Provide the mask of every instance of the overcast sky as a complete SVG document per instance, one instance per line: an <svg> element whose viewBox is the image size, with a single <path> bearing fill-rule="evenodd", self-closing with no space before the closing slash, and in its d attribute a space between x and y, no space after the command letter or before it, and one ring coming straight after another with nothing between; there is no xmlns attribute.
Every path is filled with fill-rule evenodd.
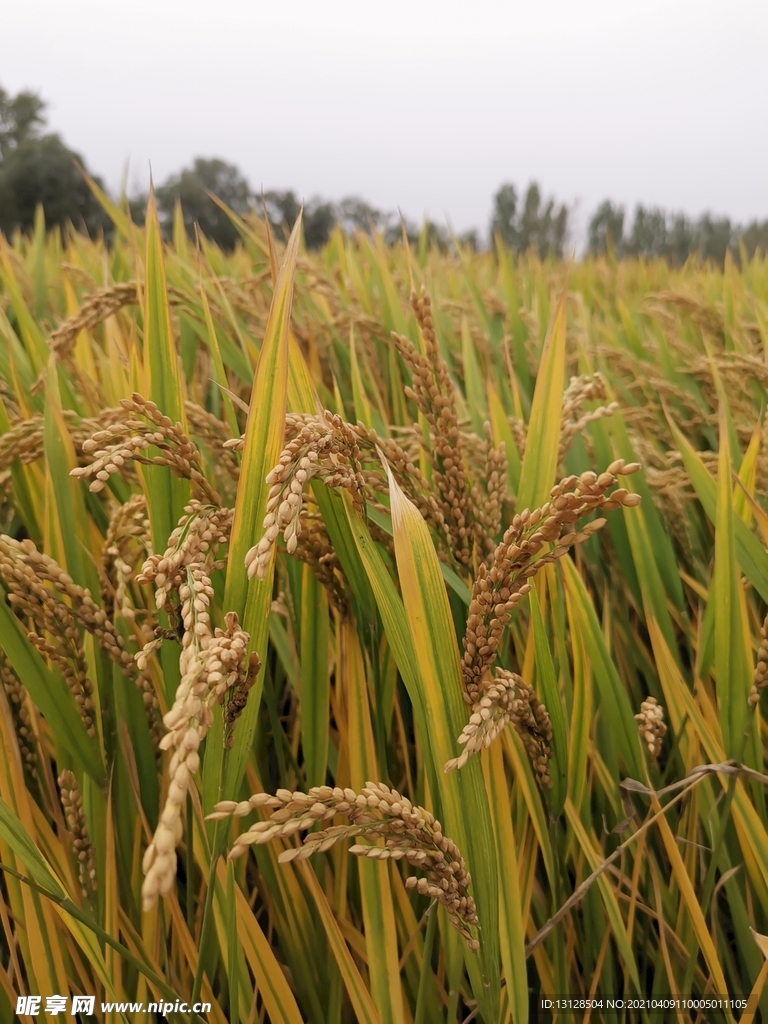
<svg viewBox="0 0 768 1024"><path fill-rule="evenodd" d="M127 160L133 188L147 182L150 162L156 183L199 156L219 156L238 165L255 188L293 188L305 199L317 194L336 199L351 193L420 221L425 213L442 223L447 215L456 229L487 228L492 194L506 180L523 187L536 178L545 192L577 206L580 225L606 196L627 205L654 204L696 215L708 209L740 221L768 218L768 8L767 0L461 0L356 0L122 0L0 0L0 85L10 91L33 88L49 102L50 125L117 191Z"/></svg>

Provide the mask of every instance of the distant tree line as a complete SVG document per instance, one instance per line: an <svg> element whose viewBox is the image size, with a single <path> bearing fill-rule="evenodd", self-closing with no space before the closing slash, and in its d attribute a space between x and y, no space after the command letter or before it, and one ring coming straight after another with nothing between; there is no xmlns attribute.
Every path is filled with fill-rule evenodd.
<svg viewBox="0 0 768 1024"><path fill-rule="evenodd" d="M729 218L718 218L705 214L694 220L681 213L670 214L660 208L649 208L639 205L635 208L631 228L625 226L625 209L605 200L594 214L589 224L589 250L593 255L611 252L618 258L626 257L661 258L679 266L692 256L701 261L710 260L722 264L728 251L739 260L742 247L749 258L759 249L768 253L768 221L754 221L745 226L734 225Z"/></svg>
<svg viewBox="0 0 768 1024"><path fill-rule="evenodd" d="M223 208L209 197L213 195L241 218L254 212L261 217L265 212L274 230L281 236L290 232L302 207L302 202L293 190L269 190L262 195L254 193L246 179L236 167L219 159L197 158L192 166L173 176L154 190L161 224L169 230L177 202L181 204L185 223L191 235L196 223L205 236L225 248L233 248L239 236L238 230ZM421 230L392 212L380 210L357 196L349 196L336 203L320 197L314 197L303 203L303 226L305 243L309 249L318 249L325 245L336 225L349 235L359 231L368 233L379 232L390 242L401 236L403 230L414 243L425 230L430 242L446 249L452 240L446 230L429 221ZM148 196L142 195L130 201L134 219L143 220ZM477 248L477 232L469 232L460 240Z"/></svg>
<svg viewBox="0 0 768 1024"><path fill-rule="evenodd" d="M12 97L0 86L0 230L8 234L18 228L26 230L33 224L37 205L42 204L48 224L62 224L69 221L92 232L106 225L107 219L78 167L85 167L84 159L67 147L56 133L44 133L46 104L34 93L23 91Z"/></svg>
<svg viewBox="0 0 768 1024"><path fill-rule="evenodd" d="M42 205L47 226L73 224L90 232L111 230L109 221L84 178L85 160L67 147L58 135L46 131L45 102L27 90L12 96L0 87L0 230L6 234L32 227L37 206ZM692 257L722 264L728 251L738 260L743 250L750 258L757 249L768 252L768 220L743 226L706 214L697 219L637 205L629 226L623 207L605 200L588 223L588 251L595 255L610 253L615 257L661 258L678 265ZM180 202L187 231L193 236L196 224L206 237L227 250L236 246L239 230L212 195L240 217L265 212L276 232L285 233L293 226L302 203L293 190L270 191L258 196L237 167L220 159L198 159L154 189L162 226L170 233L176 204ZM517 255L533 251L543 258L563 258L571 238L571 210L553 198L543 196L538 184L532 181L522 195L512 183L502 184L494 196L490 227L490 244L500 243ZM381 211L355 195L335 203L317 196L304 203L304 235L307 248L322 248L337 225L346 233L379 231L389 243L405 233L411 242L420 240L447 250L454 241L448 230L428 220L420 228L390 211ZM131 197L129 205L134 221L143 222L148 196ZM478 231L469 231L458 237L459 243L474 249L482 247ZM89 175L103 188L101 181L94 174Z"/></svg>

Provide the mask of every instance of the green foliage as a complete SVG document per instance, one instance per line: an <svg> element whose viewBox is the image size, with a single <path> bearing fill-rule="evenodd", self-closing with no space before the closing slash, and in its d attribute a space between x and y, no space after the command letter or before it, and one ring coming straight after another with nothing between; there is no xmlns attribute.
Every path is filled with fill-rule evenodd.
<svg viewBox="0 0 768 1024"><path fill-rule="evenodd" d="M589 252L595 255L604 254L608 252L619 254L623 251L624 222L624 210L606 199L599 207L590 220L589 229Z"/></svg>
<svg viewBox="0 0 768 1024"><path fill-rule="evenodd" d="M221 247L230 250L234 247L240 236L235 226L224 210L211 199L209 193L214 195L235 213L242 217L252 208L252 196L249 184L236 167L220 159L196 158L192 166L171 177L156 190L157 203L163 226L169 234L177 202L181 204L185 227L194 238L194 227L198 226L203 235Z"/></svg>
<svg viewBox="0 0 768 1024"><path fill-rule="evenodd" d="M45 104L35 93L23 91L12 97L0 86L0 161L4 160L12 150L28 140L39 136L39 129L45 122L44 114Z"/></svg>

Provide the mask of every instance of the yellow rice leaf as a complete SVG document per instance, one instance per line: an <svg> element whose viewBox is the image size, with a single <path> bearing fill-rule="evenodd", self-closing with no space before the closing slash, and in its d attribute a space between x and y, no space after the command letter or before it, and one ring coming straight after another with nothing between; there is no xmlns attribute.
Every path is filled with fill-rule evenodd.
<svg viewBox="0 0 768 1024"><path fill-rule="evenodd" d="M735 517L733 525L736 552L741 570L747 577L764 600L768 602L768 554L758 538L751 532L740 518ZM667 418L677 447L683 458L684 466L707 516L712 523L716 523L717 503L717 485L696 451L668 414Z"/></svg>
<svg viewBox="0 0 768 1024"><path fill-rule="evenodd" d="M104 895L104 930L114 938L119 940L119 886L116 855L115 832L115 824L113 818L113 788L111 779L107 798L105 840L104 876L102 891ZM105 967L111 981L116 1000L124 1000L124 992L122 980L121 959L117 951L107 945L104 950Z"/></svg>
<svg viewBox="0 0 768 1024"><path fill-rule="evenodd" d="M631 945L616 897L605 874L598 876L596 883L600 890L607 916L610 922L619 951L637 991L641 991L636 962ZM568 822L590 867L594 871L602 861L603 855L593 833L589 833L583 824L576 809L570 800L566 800L565 809Z"/></svg>
<svg viewBox="0 0 768 1024"><path fill-rule="evenodd" d="M87 331L81 330L77 336L74 348L74 358L78 366L85 371L92 381L98 381L98 373L90 338ZM67 317L69 318L75 315L79 309L79 303L68 274L64 273L62 277L62 285L64 294ZM94 407L93 412L98 411Z"/></svg>
<svg viewBox="0 0 768 1024"><path fill-rule="evenodd" d="M747 491L739 475L736 479L738 484L740 495L748 508L751 515L754 515L757 527L764 546L768 549L768 515L765 511L755 500L751 493ZM736 509L736 495L733 502Z"/></svg>
<svg viewBox="0 0 768 1024"><path fill-rule="evenodd" d="M13 726L7 702L0 701L0 726L2 733L0 764L0 834L12 846L18 872L29 875L38 884L58 895L64 895L64 889L34 843L34 826ZM66 984L66 974L62 960L52 905L26 885L22 885L23 919L29 950L29 958L26 965L30 978L29 983L33 991L54 993L67 990L58 986Z"/></svg>
<svg viewBox="0 0 768 1024"><path fill-rule="evenodd" d="M551 803L552 813L557 816L561 813L566 794L568 757L568 732L550 645L546 633L537 591L535 588L529 595L529 603L531 614L531 627L529 633L529 641L533 641L536 667L535 686L539 696L548 710L552 729L552 756L550 762L550 774L552 781ZM544 586L543 580L540 589Z"/></svg>
<svg viewBox="0 0 768 1024"><path fill-rule="evenodd" d="M758 1005L760 1001L765 984L768 979L768 959L763 964L747 1000L747 1008L743 1011L740 1019L744 1020L748 1019L749 1013L757 1014L758 1010ZM766 938L762 935L761 938Z"/></svg>
<svg viewBox="0 0 768 1024"><path fill-rule="evenodd" d="M266 660L274 567L274 551L265 580L247 579L244 556L261 535L269 488L265 479L277 462L283 446L289 363L289 333L294 279L301 225L299 216L287 245L275 288L252 390L230 544L223 608L238 613L244 629L250 634L249 650L258 650L262 661ZM228 795L234 794L243 776L255 731L263 683L262 671L257 677L247 705L238 723L234 744L228 758L224 791ZM209 744L205 768L205 806L207 811L216 800L222 761L222 716L218 716Z"/></svg>
<svg viewBox="0 0 768 1024"><path fill-rule="evenodd" d="M0 968L0 983L10 1006L15 1008L18 991L13 986L10 980L8 973L5 968Z"/></svg>
<svg viewBox="0 0 768 1024"><path fill-rule="evenodd" d="M229 393L226 389L227 385L227 378L221 354L217 336L206 292L201 281L199 290L209 342L209 349L211 353L213 375L215 381L222 390L222 402L224 407L226 419L233 438L238 436L238 425L233 403Z"/></svg>
<svg viewBox="0 0 768 1024"><path fill-rule="evenodd" d="M144 297L143 371L146 376L148 396L173 423L179 422L186 431L186 417L184 409L185 392L171 323L162 239L153 192L147 207ZM161 552L165 550L168 537L176 525L189 495L188 481L178 479L166 466L147 466L142 468L142 475L146 482L147 499L154 551Z"/></svg>
<svg viewBox="0 0 768 1024"><path fill-rule="evenodd" d="M748 709L747 698L751 681L743 644L744 627L741 618L742 606L739 597L740 584L736 552L732 498L731 464L724 407L721 403L717 491L715 546L715 563L710 596L715 602L715 672L719 711L726 756L742 759L742 737L746 724Z"/></svg>
<svg viewBox="0 0 768 1024"><path fill-rule="evenodd" d="M44 429L47 487L48 494L53 497L52 526L59 535L61 543L57 559L64 570L80 585L89 588L93 594L98 591L98 578L94 566L82 554L89 550L88 537L88 525L82 485L68 474L77 464L75 449L64 418L59 391L56 360L52 357L49 364L45 390L46 398Z"/></svg>
<svg viewBox="0 0 768 1024"><path fill-rule="evenodd" d="M324 784L327 770L329 737L328 730L329 690L329 605L327 593L308 566L304 564L302 572L302 596L299 628L301 657L300 665L302 746L308 788Z"/></svg>
<svg viewBox="0 0 768 1024"><path fill-rule="evenodd" d="M514 441L505 410L498 394L489 379L488 386L488 407L494 442L497 447L502 441L505 446L505 452L507 460L507 481L511 494L516 495L520 479L521 465L520 454Z"/></svg>
<svg viewBox="0 0 768 1024"><path fill-rule="evenodd" d="M386 866L361 857L358 867L372 999L384 1024L403 1021L403 1003L399 980L397 940L392 895ZM348 745L351 787L359 791L370 780L376 780L380 775L373 736L364 661L356 626L353 620L345 618L340 621L338 629L338 667L347 704L348 728Z"/></svg>
<svg viewBox="0 0 768 1024"><path fill-rule="evenodd" d="M462 357L466 398L474 431L478 436L482 436L484 422L487 417L485 389L482 374L467 318L463 316L461 325Z"/></svg>
<svg viewBox="0 0 768 1024"><path fill-rule="evenodd" d="M757 932L752 928L749 928L755 942L762 953L766 960L768 960L768 936L762 934Z"/></svg>
<svg viewBox="0 0 768 1024"><path fill-rule="evenodd" d="M505 755L515 779L515 787L522 795L536 839L540 848L546 872L551 881L555 878L556 866L550 839L546 815L536 785L528 756L517 733L511 728L506 728L501 738Z"/></svg>
<svg viewBox="0 0 768 1024"><path fill-rule="evenodd" d="M482 930L480 955L484 981L474 976L476 967L472 953L467 955L467 964L475 995L483 1013L498 1005L498 896L495 845L487 798L478 759L472 757L462 769L445 774L441 769L457 752L457 739L467 720L466 705L462 698L462 681L457 642L445 586L427 524L399 487L391 472L387 467L397 570L428 723L428 743L436 770L445 828L462 851L473 879L474 896ZM472 808L472 827L467 820L467 808Z"/></svg>
<svg viewBox="0 0 768 1024"><path fill-rule="evenodd" d="M513 1024L527 1024L529 1007L527 974L525 962L525 930L519 886L519 872L510 812L510 796L504 766L502 743L496 742L482 756L489 801L491 807L499 870L499 911L501 960L504 973Z"/></svg>
<svg viewBox="0 0 768 1024"><path fill-rule="evenodd" d="M305 861L299 863L300 870L306 886L313 899L327 936L331 950L335 959L351 1002L357 1021L361 1024L381 1024L381 1018L346 943L328 900L320 886L311 865Z"/></svg>
<svg viewBox="0 0 768 1024"><path fill-rule="evenodd" d="M728 989L720 962L693 885L687 872L676 841L665 815L660 813L657 822L672 869L673 874L688 912L698 942L708 966L714 983L714 990L718 993L726 993ZM661 806L653 794L650 799L653 812L659 814ZM728 1019L732 1019L732 1015L727 1013Z"/></svg>
<svg viewBox="0 0 768 1024"><path fill-rule="evenodd" d="M762 431L759 423L755 428L738 472L738 480L741 486L736 489L733 496L734 513L749 526L752 518L752 507L748 500L754 493L757 475L757 462L760 450Z"/></svg>
<svg viewBox="0 0 768 1024"><path fill-rule="evenodd" d="M712 726L708 725L701 708L686 685L656 622L651 618L647 622L666 703L670 714L670 721L675 732L679 731L685 714L691 723L689 727L700 742L709 763L720 764L726 759L718 722L714 714ZM733 813L734 823L747 870L764 907L768 905L768 831L748 795L741 780L737 780L733 800ZM718 775L724 790L729 783L724 775ZM703 700L703 691L700 686L699 701ZM688 754L686 746L682 745L684 757Z"/></svg>
<svg viewBox="0 0 768 1024"><path fill-rule="evenodd" d="M17 319L22 340L36 376L42 373L48 361L49 349L41 331L29 310L18 282L11 258L11 251L4 237L0 236L0 280L11 301Z"/></svg>
<svg viewBox="0 0 768 1024"><path fill-rule="evenodd" d="M357 349L353 323L350 322L349 344L350 350L350 371L355 411L356 418L370 428L374 426L371 405L366 393L358 362Z"/></svg>
<svg viewBox="0 0 768 1024"><path fill-rule="evenodd" d="M105 211L112 220L119 232L127 239L132 239L136 231L128 216L117 205L113 203L95 181L80 168L82 174L89 187Z"/></svg>
<svg viewBox="0 0 768 1024"><path fill-rule="evenodd" d="M633 778L641 775L643 765L637 728L626 690L606 644L591 596L571 559L566 558L559 560L569 602L569 614L573 616L571 621L577 623L599 692L604 714L609 716L620 745L619 752Z"/></svg>
<svg viewBox="0 0 768 1024"><path fill-rule="evenodd" d="M23 884L24 922L31 958L27 968L36 984L38 992L51 994L67 992L67 974L63 958L63 945L55 923L58 916L85 954L110 998L115 998L112 980L95 933L70 915L65 908L49 900ZM26 873L47 892L60 899L68 899L67 888L37 845L33 813L23 779L21 763L7 704L4 700L0 705L0 728L3 734L2 757L0 764L0 828L3 838L12 845L21 873Z"/></svg>
<svg viewBox="0 0 768 1024"><path fill-rule="evenodd" d="M570 590L566 589L565 593L573 660L573 690L568 751L568 796L578 811L582 810L588 786L588 754L591 744L590 736L593 719L593 686L592 667L586 651L578 617L574 607L574 598Z"/></svg>
<svg viewBox="0 0 768 1024"><path fill-rule="evenodd" d="M198 950L181 911L177 895L175 894L165 901L165 906L169 912L172 920L174 937L178 940L189 971L194 972L197 964ZM201 1000L211 1002L212 1006L210 1017L220 1024L226 1024L226 1018L212 992L209 980L204 974L201 989ZM226 957L226 946L225 943L222 947L222 955Z"/></svg>
<svg viewBox="0 0 768 1024"><path fill-rule="evenodd" d="M567 288L562 293L548 328L536 381L520 478L517 506L519 510L536 508L545 502L555 481L559 448L562 399L565 381L565 356Z"/></svg>

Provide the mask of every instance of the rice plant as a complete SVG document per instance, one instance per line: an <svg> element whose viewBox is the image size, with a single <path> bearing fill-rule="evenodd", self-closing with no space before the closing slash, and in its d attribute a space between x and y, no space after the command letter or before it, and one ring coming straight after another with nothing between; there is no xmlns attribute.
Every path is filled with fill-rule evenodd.
<svg viewBox="0 0 768 1024"><path fill-rule="evenodd" d="M0 1015L9 1021L25 998L93 996L95 1020L135 1020L154 1002L169 1021L442 1024L553 1019L734 1021L767 1011L768 843L761 704L768 677L768 435L763 425L768 375L768 263L761 255L723 268L599 259L568 266L505 252L440 251L336 232L320 254L303 251L300 220L287 240L274 238L264 221L232 218L242 241L232 254L186 235L181 209L165 244L151 202L144 228L100 195L115 227L111 244L69 232L0 239L0 921ZM689 999L648 1017L647 1000Z"/></svg>

